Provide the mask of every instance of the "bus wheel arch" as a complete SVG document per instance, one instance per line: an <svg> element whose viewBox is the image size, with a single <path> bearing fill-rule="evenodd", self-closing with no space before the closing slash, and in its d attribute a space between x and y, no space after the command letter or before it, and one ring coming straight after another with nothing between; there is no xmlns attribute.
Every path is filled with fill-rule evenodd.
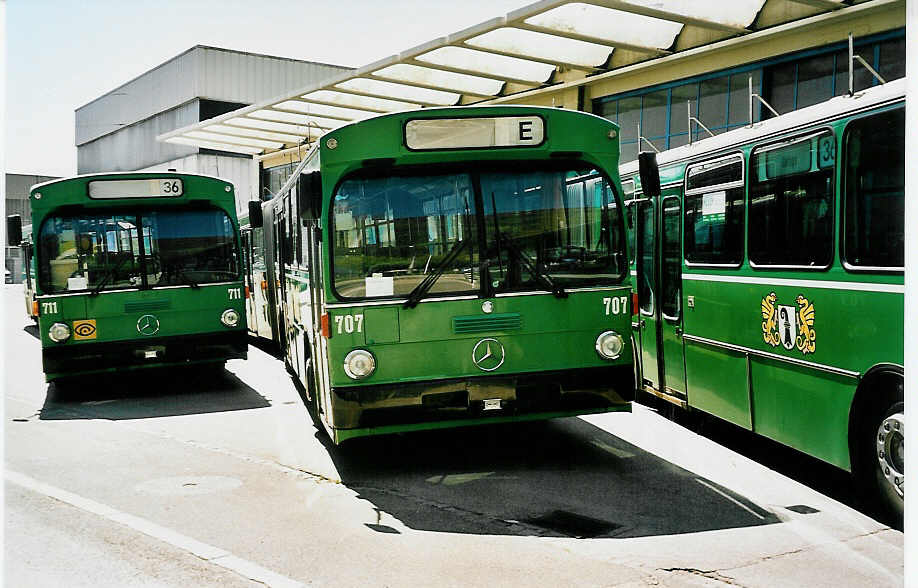
<svg viewBox="0 0 918 588"><path fill-rule="evenodd" d="M870 502L876 504L881 511L901 522L903 513L904 469L901 465L904 453L904 394L903 389L904 375L902 366L891 364L880 364L870 369L861 380L856 391L849 419L849 444L852 471L862 491Z"/></svg>

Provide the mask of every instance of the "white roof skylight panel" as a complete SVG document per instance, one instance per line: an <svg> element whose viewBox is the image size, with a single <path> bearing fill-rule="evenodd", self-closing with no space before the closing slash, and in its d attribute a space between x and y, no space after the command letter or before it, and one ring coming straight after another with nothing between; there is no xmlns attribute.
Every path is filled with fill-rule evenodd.
<svg viewBox="0 0 918 588"><path fill-rule="evenodd" d="M287 100L274 106L279 109L295 111L310 115L325 116L350 121L365 118L374 114L368 111L308 102L297 100Z"/></svg>
<svg viewBox="0 0 918 588"><path fill-rule="evenodd" d="M191 138L217 142L225 142L230 144L257 147L264 149L280 149L285 145L281 142L273 142L252 138L232 137L225 135L203 131L190 131L184 135Z"/></svg>
<svg viewBox="0 0 918 588"><path fill-rule="evenodd" d="M682 23L580 3L572 3L563 5L526 19L527 24L557 32L562 35L566 33L599 40L613 46L625 44L633 46L664 50L672 46L683 27Z"/></svg>
<svg viewBox="0 0 918 588"><path fill-rule="evenodd" d="M613 51L612 47L544 33L507 27L502 27L467 40L465 44L474 47L524 56L529 55L535 58L578 65L591 68L604 66Z"/></svg>
<svg viewBox="0 0 918 588"><path fill-rule="evenodd" d="M345 90L387 98L412 102L416 104L427 104L443 106L449 106L458 103L461 94L456 93L415 87L397 83L365 78L355 78L338 84L334 87Z"/></svg>
<svg viewBox="0 0 918 588"><path fill-rule="evenodd" d="M445 46L420 55L414 59L418 61L450 67L497 77L510 80L518 80L538 85L548 82L555 69L552 65L467 48L451 46Z"/></svg>
<svg viewBox="0 0 918 588"><path fill-rule="evenodd" d="M285 133L302 137L308 136L312 136L311 131L312 127L251 118L245 117L237 117L224 121L224 124L246 128L260 129ZM315 134L320 135L323 131Z"/></svg>
<svg viewBox="0 0 918 588"><path fill-rule="evenodd" d="M752 24L766 0L732 0L728 1L720 0L628 0L628 3L668 12L688 17L692 17L733 27L746 28Z"/></svg>
<svg viewBox="0 0 918 588"><path fill-rule="evenodd" d="M410 64L401 63L392 65L376 71L371 75L394 81L419 84L425 86L431 86L481 96L494 96L500 93L504 85L502 81L465 74L433 69Z"/></svg>
<svg viewBox="0 0 918 588"><path fill-rule="evenodd" d="M206 127L205 131L236 136L250 137L260 139L278 141L288 143L296 143L302 140L303 136L254 129L236 126L232 126L221 124L214 124Z"/></svg>
<svg viewBox="0 0 918 588"><path fill-rule="evenodd" d="M347 122L337 119L332 119L308 115L285 112L267 109L263 109L248 114L247 116L253 118L258 118L271 121L290 123L295 125L319 127L329 129L338 127Z"/></svg>
<svg viewBox="0 0 918 588"><path fill-rule="evenodd" d="M224 143L207 141L187 138L187 132L186 135L168 138L163 141L175 144L188 145L201 148L206 148L216 150L243 153L253 155L260 154L265 150L255 147L248 147Z"/></svg>
<svg viewBox="0 0 918 588"><path fill-rule="evenodd" d="M417 104L392 100L350 94L323 89L314 91L301 97L308 101L332 104L375 112L392 112L417 108Z"/></svg>

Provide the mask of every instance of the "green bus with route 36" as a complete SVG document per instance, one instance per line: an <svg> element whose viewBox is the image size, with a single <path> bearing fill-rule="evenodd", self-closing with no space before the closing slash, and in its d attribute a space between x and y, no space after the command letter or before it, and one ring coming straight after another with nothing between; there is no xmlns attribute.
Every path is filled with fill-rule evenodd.
<svg viewBox="0 0 918 588"><path fill-rule="evenodd" d="M641 153L639 161L621 167L634 251L632 264L639 309L633 324L639 388L683 408L700 410L795 448L853 473L875 502L901 518L904 492L904 175L905 163L904 79L830 101L662 153Z"/></svg>
<svg viewBox="0 0 918 588"><path fill-rule="evenodd" d="M46 381L54 381L75 376L142 368L207 363L220 366L228 359L247 357L245 298L233 185L215 177L165 172L84 175L35 185L30 192L33 231L27 247L35 269L32 285ZM18 245L22 238L19 217L8 219L10 243Z"/></svg>

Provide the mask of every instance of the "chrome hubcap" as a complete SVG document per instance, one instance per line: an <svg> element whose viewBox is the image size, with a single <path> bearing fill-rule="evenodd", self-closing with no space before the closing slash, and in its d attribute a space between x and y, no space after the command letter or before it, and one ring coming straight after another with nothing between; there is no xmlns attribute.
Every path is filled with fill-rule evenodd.
<svg viewBox="0 0 918 588"><path fill-rule="evenodd" d="M887 481L895 490L900 498L904 496L904 443L905 425L903 413L896 413L887 417L879 426L876 437L876 453L880 470Z"/></svg>

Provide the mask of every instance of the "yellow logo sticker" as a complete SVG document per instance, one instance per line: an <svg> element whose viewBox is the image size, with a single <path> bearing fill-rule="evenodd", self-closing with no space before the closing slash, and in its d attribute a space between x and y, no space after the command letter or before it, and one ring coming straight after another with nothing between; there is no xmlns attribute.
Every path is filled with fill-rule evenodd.
<svg viewBox="0 0 918 588"><path fill-rule="evenodd" d="M766 343L774 347L781 345L789 350L796 349L804 354L813 353L816 346L815 342L816 334L814 326L815 320L815 312L814 305L802 295L798 295L795 301L798 306L778 304L776 293L772 292L762 299L761 307L763 320L762 325L763 338Z"/></svg>
<svg viewBox="0 0 918 588"><path fill-rule="evenodd" d="M87 320L75 320L73 324L74 340L80 340L95 339L97 335L96 324L95 319L89 319Z"/></svg>

